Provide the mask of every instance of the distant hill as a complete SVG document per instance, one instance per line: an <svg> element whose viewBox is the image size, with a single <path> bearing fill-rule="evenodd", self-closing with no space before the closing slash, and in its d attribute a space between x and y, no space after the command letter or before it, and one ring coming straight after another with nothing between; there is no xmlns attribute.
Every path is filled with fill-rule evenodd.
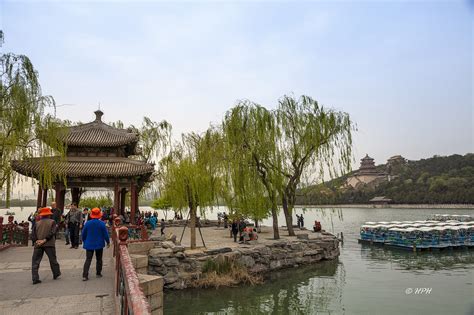
<svg viewBox="0 0 474 315"><path fill-rule="evenodd" d="M474 154L470 153L465 155L437 156L417 161L408 161L396 169L390 170L393 175L391 180L379 184L375 187L369 184L356 189L345 185L347 179L350 174L322 184L307 187L298 191L297 204L301 205L334 204L362 204L369 203L369 200L376 196L384 196L393 200L393 203L408 204L434 204L441 203L445 204L466 203L474 204ZM378 170L387 170L387 164L377 165Z"/></svg>

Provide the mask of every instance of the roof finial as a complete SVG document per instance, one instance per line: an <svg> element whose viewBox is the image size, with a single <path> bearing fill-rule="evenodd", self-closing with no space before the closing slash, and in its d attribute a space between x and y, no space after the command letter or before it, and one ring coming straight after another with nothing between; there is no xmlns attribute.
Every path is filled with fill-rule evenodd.
<svg viewBox="0 0 474 315"><path fill-rule="evenodd" d="M101 118L104 113L99 109L100 110L98 110L94 112L96 116L95 122L96 121L101 121Z"/></svg>

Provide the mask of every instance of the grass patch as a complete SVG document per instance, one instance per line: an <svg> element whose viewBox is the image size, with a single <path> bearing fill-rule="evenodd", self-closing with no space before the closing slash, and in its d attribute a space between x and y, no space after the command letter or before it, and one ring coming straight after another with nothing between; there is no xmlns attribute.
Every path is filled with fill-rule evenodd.
<svg viewBox="0 0 474 315"><path fill-rule="evenodd" d="M258 275L253 275L249 273L247 269L232 258L228 256L224 256L220 255L213 259L210 258L206 260L202 267L202 274L200 278L193 281L192 286L199 288L218 288L222 286L226 287L235 286L241 284L246 284L255 285L263 282L263 278Z"/></svg>

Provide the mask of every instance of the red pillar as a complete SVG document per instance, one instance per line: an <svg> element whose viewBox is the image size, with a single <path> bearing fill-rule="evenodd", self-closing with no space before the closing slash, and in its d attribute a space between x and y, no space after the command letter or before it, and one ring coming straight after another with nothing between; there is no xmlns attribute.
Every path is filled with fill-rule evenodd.
<svg viewBox="0 0 474 315"><path fill-rule="evenodd" d="M116 183L114 189L114 209L116 214L118 215L122 214L120 211L120 194L119 187L118 183Z"/></svg>
<svg viewBox="0 0 474 315"><path fill-rule="evenodd" d="M78 187L74 187L72 188L71 189L71 193L72 203L76 203L78 207L79 203L79 196L80 188Z"/></svg>
<svg viewBox="0 0 474 315"><path fill-rule="evenodd" d="M120 213L124 213L125 211L126 199L126 195L127 191L126 188L122 188L120 192Z"/></svg>
<svg viewBox="0 0 474 315"><path fill-rule="evenodd" d="M135 215L137 210L138 204L138 198L137 188L135 182L132 182L131 185L130 195L131 197L131 216L130 220L131 224L135 224Z"/></svg>
<svg viewBox="0 0 474 315"><path fill-rule="evenodd" d="M63 184L61 183L56 183L55 186L55 199L57 208L61 210L62 213L64 211L65 195L66 192Z"/></svg>
<svg viewBox="0 0 474 315"><path fill-rule="evenodd" d="M42 196L43 190L41 186L41 185L38 184L38 188L37 203L37 209L41 207L43 197Z"/></svg>

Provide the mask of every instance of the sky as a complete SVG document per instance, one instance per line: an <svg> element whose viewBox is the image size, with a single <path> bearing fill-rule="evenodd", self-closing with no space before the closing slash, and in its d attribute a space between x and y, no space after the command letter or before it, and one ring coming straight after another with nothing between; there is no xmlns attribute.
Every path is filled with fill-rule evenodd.
<svg viewBox="0 0 474 315"><path fill-rule="evenodd" d="M323 105L347 112L357 125L354 144L355 169L366 152L379 164L398 153L411 160L440 155L474 153L473 70L473 38L474 2L465 0L435 1L246 1L239 2L213 1L116 1L0 1L0 29L4 30L5 38L1 51L28 55L39 73L43 93L54 97L58 106L56 113L59 118L85 122L91 121L98 106L104 111L104 121L122 120L126 124L139 124L145 115L159 122L164 119L172 123L174 136L191 131L203 132L211 123L218 124L227 110L243 99L248 99L270 108L276 108L279 98L286 94L311 96Z"/></svg>

